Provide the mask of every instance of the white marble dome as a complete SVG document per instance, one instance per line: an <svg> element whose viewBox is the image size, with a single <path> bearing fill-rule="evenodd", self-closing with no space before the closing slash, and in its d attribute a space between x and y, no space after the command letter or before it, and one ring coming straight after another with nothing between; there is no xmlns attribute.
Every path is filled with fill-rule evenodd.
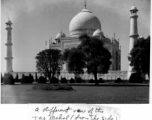
<svg viewBox="0 0 152 120"><path fill-rule="evenodd" d="M57 34L55 39L58 39L66 37L66 35L62 32L61 32Z"/></svg>
<svg viewBox="0 0 152 120"><path fill-rule="evenodd" d="M103 36L103 32L99 29L98 28L95 32L94 30L93 36L100 37L98 36Z"/></svg>
<svg viewBox="0 0 152 120"><path fill-rule="evenodd" d="M96 16L92 14L92 12L87 9L84 9L74 17L71 21L69 27L70 36L73 37L78 37L84 34L89 34L87 35L92 36L93 32L98 29L101 29L101 25L99 20Z"/></svg>

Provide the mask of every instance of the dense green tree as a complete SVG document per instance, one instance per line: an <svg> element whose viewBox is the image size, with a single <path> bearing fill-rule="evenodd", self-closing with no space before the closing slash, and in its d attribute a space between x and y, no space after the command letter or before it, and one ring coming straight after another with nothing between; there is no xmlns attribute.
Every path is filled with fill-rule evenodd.
<svg viewBox="0 0 152 120"><path fill-rule="evenodd" d="M90 74L91 72L94 76L95 80L95 84L98 85L97 74L100 73L108 73L108 71L110 67L111 61L110 62L111 56L111 55L109 51L105 48L103 43L102 40L99 39L95 37L90 37L86 35L82 36L80 38L81 43L80 44L77 48L74 48L70 50L66 50L64 53L65 57L66 56L68 63L68 67L72 68L72 69L76 68L75 71L78 72L83 73L84 68L86 68L88 73ZM71 70L69 69L68 69L69 71Z"/></svg>
<svg viewBox="0 0 152 120"><path fill-rule="evenodd" d="M61 62L61 51L56 49L47 49L45 50L44 50L38 53L36 57L36 67L38 72L42 74L51 81L51 80L55 75L59 75L60 74Z"/></svg>
<svg viewBox="0 0 152 120"><path fill-rule="evenodd" d="M130 55L128 58L130 62L130 65L133 66L133 70L137 72L137 73L141 73L148 74L149 77L150 73L149 75L150 70L150 36L146 38L146 39L142 37L143 38L140 38L136 41L133 49L131 50Z"/></svg>

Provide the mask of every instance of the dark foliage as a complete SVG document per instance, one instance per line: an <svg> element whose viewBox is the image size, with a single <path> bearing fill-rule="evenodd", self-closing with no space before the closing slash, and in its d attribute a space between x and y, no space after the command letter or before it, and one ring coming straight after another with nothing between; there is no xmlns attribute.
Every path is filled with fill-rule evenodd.
<svg viewBox="0 0 152 120"><path fill-rule="evenodd" d="M35 72L35 82L38 82L37 72L36 74Z"/></svg>
<svg viewBox="0 0 152 120"><path fill-rule="evenodd" d="M83 36L80 38L82 42L78 48L82 50L85 54L86 60L86 65L87 71L88 73L92 73L94 76L95 80L95 84L98 85L97 74L100 73L108 73L108 71L110 67L111 63L110 58L111 60L111 55L109 51L105 48L103 43L102 40L99 39L94 37Z"/></svg>
<svg viewBox="0 0 152 120"><path fill-rule="evenodd" d="M3 83L3 76L1 72L1 83Z"/></svg>
<svg viewBox="0 0 152 120"><path fill-rule="evenodd" d="M24 84L29 84L33 83L33 80L31 76L28 76L22 75L22 78L21 83L23 84L26 83Z"/></svg>
<svg viewBox="0 0 152 120"><path fill-rule="evenodd" d="M51 80L51 83L58 83L60 81L55 77L54 76Z"/></svg>
<svg viewBox="0 0 152 120"><path fill-rule="evenodd" d="M70 83L75 83L75 81L72 77L70 80Z"/></svg>
<svg viewBox="0 0 152 120"><path fill-rule="evenodd" d="M63 57L66 62L67 62L68 66L68 70L69 72L78 73L83 73L84 68L86 68L88 73L91 74L91 72L94 76L95 80L95 84L98 85L97 76L98 73L108 73L108 71L110 67L111 63L110 58L111 60L111 55L109 51L105 48L103 43L102 40L99 39L95 37L90 37L86 35L84 35L80 37L80 39L81 43L79 44L77 48L73 48L69 50L65 50L64 57Z"/></svg>
<svg viewBox="0 0 152 120"><path fill-rule="evenodd" d="M61 51L56 49L47 49L45 50L44 50L37 54L36 59L36 67L38 72L42 74L51 81L51 79L56 75L57 77L60 73L61 65Z"/></svg>
<svg viewBox="0 0 152 120"><path fill-rule="evenodd" d="M61 83L67 83L68 82L66 78L61 78Z"/></svg>
<svg viewBox="0 0 152 120"><path fill-rule="evenodd" d="M10 73L5 73L4 76L3 80L3 84L9 85L13 85L15 82L14 78L13 77Z"/></svg>
<svg viewBox="0 0 152 120"><path fill-rule="evenodd" d="M104 80L101 78L99 78L98 82L100 83L104 83Z"/></svg>
<svg viewBox="0 0 152 120"><path fill-rule="evenodd" d="M122 78L117 78L115 81L115 83L122 83L124 82L120 79Z"/></svg>
<svg viewBox="0 0 152 120"><path fill-rule="evenodd" d="M129 80L129 83L143 83L143 79L139 73L132 73Z"/></svg>
<svg viewBox="0 0 152 120"><path fill-rule="evenodd" d="M34 79L32 75L30 74L29 73L29 78L30 78L33 83L34 81Z"/></svg>
<svg viewBox="0 0 152 120"><path fill-rule="evenodd" d="M25 76L24 73L23 75L22 73L22 80Z"/></svg>
<svg viewBox="0 0 152 120"><path fill-rule="evenodd" d="M111 64L110 58L111 60L111 55L109 51L105 48L103 43L102 40L99 39L94 37L83 36L80 38L82 42L81 43L81 44L77 47L85 53L86 62L87 72L90 73L94 73L92 74L99 73L108 73L109 68Z"/></svg>
<svg viewBox="0 0 152 120"><path fill-rule="evenodd" d="M18 79L19 82L23 81L22 80L22 78Z"/></svg>
<svg viewBox="0 0 152 120"><path fill-rule="evenodd" d="M38 80L38 83L46 83L47 81L45 77L41 76L40 76Z"/></svg>
<svg viewBox="0 0 152 120"><path fill-rule="evenodd" d="M62 57L64 61L66 61L68 67L68 71L71 73L80 74L78 73L83 73L84 72L83 69L85 66L85 62L84 57L85 57L82 51L76 48L71 48L73 49L66 49L64 52L63 57Z"/></svg>
<svg viewBox="0 0 152 120"><path fill-rule="evenodd" d="M15 82L19 82L18 74L17 75L16 73Z"/></svg>
<svg viewBox="0 0 152 120"><path fill-rule="evenodd" d="M89 83L95 83L95 80L91 79L90 78Z"/></svg>
<svg viewBox="0 0 152 120"><path fill-rule="evenodd" d="M62 85L64 84L46 84L44 85L36 85L31 88L34 90L66 90L70 91L74 89L70 86L66 84Z"/></svg>
<svg viewBox="0 0 152 120"><path fill-rule="evenodd" d="M147 39L143 38L139 38L135 43L134 48L131 50L130 55L128 58L129 62L130 60L130 65L133 66L133 70L138 73L142 73L150 75L149 73L150 69L150 35Z"/></svg>
<svg viewBox="0 0 152 120"><path fill-rule="evenodd" d="M76 83L82 83L82 79L80 77L76 77L78 78L75 78Z"/></svg>

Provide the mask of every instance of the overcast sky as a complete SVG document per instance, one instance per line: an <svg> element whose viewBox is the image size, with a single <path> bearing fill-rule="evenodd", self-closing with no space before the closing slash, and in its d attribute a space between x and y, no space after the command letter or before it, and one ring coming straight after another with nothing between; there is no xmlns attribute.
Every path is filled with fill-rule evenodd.
<svg viewBox="0 0 152 120"><path fill-rule="evenodd" d="M7 37L7 33L5 27L6 27L5 23L8 21L8 17L12 21L13 25L12 26L13 30L12 31L13 53L13 71L17 72L22 71L27 72L36 71L36 63L35 58L37 54L41 51L45 49L45 41L48 41L52 37L53 41L57 33L58 33L62 30L68 37L69 35L69 24L72 18L84 8L84 0L1 0L1 48L1 58L2 72L6 71L6 62L4 58L6 57L6 47L5 45ZM121 70L128 70L128 61L127 57L129 49L130 13L130 8L135 4L139 11L138 12L139 17L138 20L138 27L139 35L146 38L150 33L150 0L87 0L87 7L93 14L97 16L101 23L101 28L105 36L112 38L114 33L116 34L116 39L120 38L120 43L122 47L121 60Z"/></svg>

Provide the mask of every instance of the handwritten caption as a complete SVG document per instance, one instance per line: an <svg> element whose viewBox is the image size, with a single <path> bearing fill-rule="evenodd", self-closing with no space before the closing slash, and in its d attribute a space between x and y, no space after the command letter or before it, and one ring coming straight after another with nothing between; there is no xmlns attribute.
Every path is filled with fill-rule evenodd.
<svg viewBox="0 0 152 120"><path fill-rule="evenodd" d="M119 114L117 110L112 108L94 106L92 105L74 105L76 106L70 105L57 105L55 106L49 106L33 107L32 111L31 112L31 120L119 120Z"/></svg>

